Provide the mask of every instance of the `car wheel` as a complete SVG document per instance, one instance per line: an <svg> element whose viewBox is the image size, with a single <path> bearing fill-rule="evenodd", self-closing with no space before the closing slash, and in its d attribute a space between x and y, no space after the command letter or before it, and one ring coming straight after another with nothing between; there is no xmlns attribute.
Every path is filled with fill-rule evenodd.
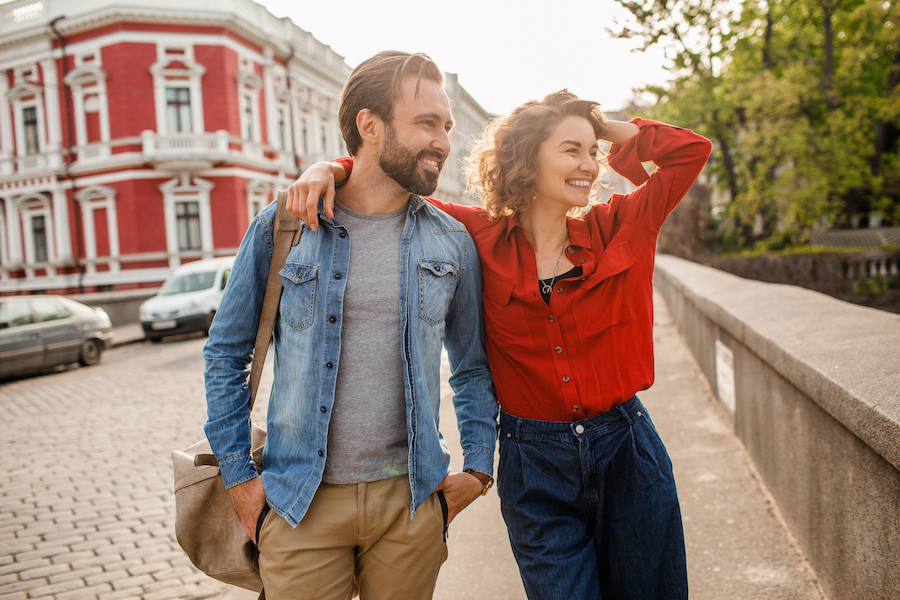
<svg viewBox="0 0 900 600"><path fill-rule="evenodd" d="M97 364L100 360L102 352L99 340L94 339L82 341L82 344L79 359L79 363L83 366L89 366Z"/></svg>
<svg viewBox="0 0 900 600"><path fill-rule="evenodd" d="M161 337L149 337L151 338L146 338L148 339L153 343L157 344L161 343L163 338Z"/></svg>
<svg viewBox="0 0 900 600"><path fill-rule="evenodd" d="M208 317L206 325L204 332L204 335L208 337L210 329L211 326L216 313L216 311L212 311Z"/></svg>

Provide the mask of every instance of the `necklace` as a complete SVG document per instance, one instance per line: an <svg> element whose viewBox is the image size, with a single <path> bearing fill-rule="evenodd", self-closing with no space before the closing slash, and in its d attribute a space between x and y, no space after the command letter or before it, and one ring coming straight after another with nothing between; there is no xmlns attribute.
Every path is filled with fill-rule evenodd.
<svg viewBox="0 0 900 600"><path fill-rule="evenodd" d="M541 286L542 293L546 295L551 293L557 277L560 261L569 239L567 235L562 246L556 262L554 272L549 284L545 283L547 281L542 279Z"/></svg>

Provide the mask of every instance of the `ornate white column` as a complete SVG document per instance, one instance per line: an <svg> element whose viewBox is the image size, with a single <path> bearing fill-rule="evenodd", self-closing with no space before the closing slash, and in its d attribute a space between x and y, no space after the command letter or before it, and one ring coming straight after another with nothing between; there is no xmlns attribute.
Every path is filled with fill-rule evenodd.
<svg viewBox="0 0 900 600"><path fill-rule="evenodd" d="M21 218L15 201L9 197L5 197L4 201L6 212L6 233L8 256L9 264L23 264L23 251L21 235Z"/></svg>
<svg viewBox="0 0 900 600"><path fill-rule="evenodd" d="M86 273L92 275L96 273L96 260L97 256L96 247L96 235L92 202L88 200L79 201L82 219L86 263Z"/></svg>
<svg viewBox="0 0 900 600"><path fill-rule="evenodd" d="M54 258L61 262L67 262L72 260L73 256L71 243L67 195L62 183L58 183L52 191L53 219L54 233L53 237L55 241L54 245L56 250L56 254L50 254L51 260Z"/></svg>
<svg viewBox="0 0 900 600"><path fill-rule="evenodd" d="M49 166L57 166L63 161L60 152L62 142L62 117L59 94L57 89L58 83L56 61L52 57L40 62L44 85L47 92L44 96L47 132L47 153Z"/></svg>
<svg viewBox="0 0 900 600"><path fill-rule="evenodd" d="M14 153L12 133L12 127L9 110L9 102L7 98L8 84L7 78L4 71L3 75L0 79L0 176L12 174L13 168L12 157Z"/></svg>
<svg viewBox="0 0 900 600"><path fill-rule="evenodd" d="M106 203L107 215L107 228L109 239L109 248L110 256L109 269L111 273L118 273L121 269L120 250L119 243L117 213L115 196L108 198Z"/></svg>

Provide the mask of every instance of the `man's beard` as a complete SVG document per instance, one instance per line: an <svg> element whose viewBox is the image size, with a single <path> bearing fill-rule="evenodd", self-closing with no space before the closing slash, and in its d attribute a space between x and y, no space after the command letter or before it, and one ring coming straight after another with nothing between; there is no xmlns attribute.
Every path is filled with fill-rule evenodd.
<svg viewBox="0 0 900 600"><path fill-rule="evenodd" d="M387 125L384 145L378 157L378 164L382 171L404 189L414 194L425 196L431 195L437 188L439 173L420 169L419 158L433 158L438 164L439 172L443 165L444 157L440 152L433 150L424 150L416 154L397 140L393 127Z"/></svg>

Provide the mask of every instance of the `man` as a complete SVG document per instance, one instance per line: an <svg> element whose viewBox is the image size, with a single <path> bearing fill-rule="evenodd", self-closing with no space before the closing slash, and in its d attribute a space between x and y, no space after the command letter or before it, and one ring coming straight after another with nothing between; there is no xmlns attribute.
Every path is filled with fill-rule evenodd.
<svg viewBox="0 0 900 600"><path fill-rule="evenodd" d="M241 523L260 549L260 571L268 598L349 598L356 583L363 598L419 599L432 597L438 571L446 556L446 525L461 510L490 487L498 410L484 349L480 266L472 239L461 224L419 197L433 193L450 147L448 133L454 123L440 70L427 56L386 51L362 63L344 84L339 111L340 129L357 166L345 185L337 190L334 214L319 214L316 229L305 228L299 244L291 249L282 273L284 288L275 330L275 378L269 401L263 475L259 477L251 459L246 371L254 343L272 250L274 203L261 212L245 234L205 350L208 417L206 431ZM449 474L449 456L439 431L441 343L447 347L453 374L450 378L464 452L464 473Z"/></svg>

